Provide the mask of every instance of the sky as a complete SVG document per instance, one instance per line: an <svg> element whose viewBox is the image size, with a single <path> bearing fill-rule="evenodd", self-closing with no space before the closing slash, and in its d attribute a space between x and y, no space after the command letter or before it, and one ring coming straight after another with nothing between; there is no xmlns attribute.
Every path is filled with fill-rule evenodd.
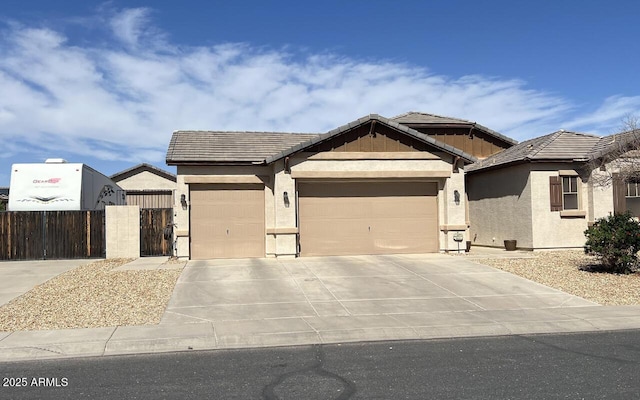
<svg viewBox="0 0 640 400"><path fill-rule="evenodd" d="M471 120L519 141L564 129L606 136L621 130L626 116L640 114L639 1L611 0L462 1L365 0L285 1L183 1L0 0L0 186L8 186L13 163L39 163L48 158L64 158L70 162L85 163L108 176L145 161L175 174L175 167L165 165L165 155L173 130L236 130L322 133L371 113L391 117L411 110Z"/></svg>

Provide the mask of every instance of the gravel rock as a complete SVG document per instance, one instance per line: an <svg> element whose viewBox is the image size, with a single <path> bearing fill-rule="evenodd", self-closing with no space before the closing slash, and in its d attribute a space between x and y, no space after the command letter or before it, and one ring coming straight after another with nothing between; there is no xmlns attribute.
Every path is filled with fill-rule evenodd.
<svg viewBox="0 0 640 400"><path fill-rule="evenodd" d="M165 310L182 269L168 269L113 271L111 270L133 260L130 259L107 259L81 266L60 275L36 287L0 308L0 331L35 330L107 327L127 325L137 325L158 324Z"/></svg>
<svg viewBox="0 0 640 400"><path fill-rule="evenodd" d="M589 271L590 266L599 265L596 257L586 255L580 251L551 251L547 252L533 253L536 257L530 258L513 258L509 259L497 258L478 259L477 262L497 268L562 291L593 301L602 305L640 305L640 273L636 273L625 275Z"/></svg>

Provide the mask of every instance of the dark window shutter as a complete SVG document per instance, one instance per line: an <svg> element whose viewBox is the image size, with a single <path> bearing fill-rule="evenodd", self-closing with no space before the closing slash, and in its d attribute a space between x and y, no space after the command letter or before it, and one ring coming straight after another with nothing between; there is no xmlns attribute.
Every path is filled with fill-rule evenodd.
<svg viewBox="0 0 640 400"><path fill-rule="evenodd" d="M550 176L550 211L561 211L563 206L562 205L562 182L560 177L554 176Z"/></svg>
<svg viewBox="0 0 640 400"><path fill-rule="evenodd" d="M614 208L614 213L622 213L626 211L626 184L623 178L618 174L614 173L612 177L613 188Z"/></svg>

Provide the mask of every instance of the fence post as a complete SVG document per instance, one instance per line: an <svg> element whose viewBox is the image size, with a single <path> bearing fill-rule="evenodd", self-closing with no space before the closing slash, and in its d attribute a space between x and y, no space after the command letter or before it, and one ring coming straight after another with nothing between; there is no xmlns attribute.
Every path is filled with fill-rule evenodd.
<svg viewBox="0 0 640 400"><path fill-rule="evenodd" d="M42 226L42 247L43 259L47 260L47 251L46 246L47 242L46 227L47 215L47 211L43 211Z"/></svg>

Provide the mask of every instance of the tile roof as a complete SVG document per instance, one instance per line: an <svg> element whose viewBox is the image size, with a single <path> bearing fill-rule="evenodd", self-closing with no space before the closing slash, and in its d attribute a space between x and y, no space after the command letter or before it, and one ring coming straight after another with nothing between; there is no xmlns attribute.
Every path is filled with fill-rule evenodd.
<svg viewBox="0 0 640 400"><path fill-rule="evenodd" d="M475 157L454 147L435 140L427 135L394 121L375 114L371 114L323 134L284 133L270 132L232 132L210 131L178 131L174 132L170 142L166 158L167 164L172 165L186 163L237 163L268 164L314 145L328 140L344 132L372 121L383 123L399 131L403 132L440 150L459 157L468 162L477 161Z"/></svg>
<svg viewBox="0 0 640 400"><path fill-rule="evenodd" d="M391 118L390 119L402 124L473 124L474 122L462 119L455 118L420 112L410 111Z"/></svg>
<svg viewBox="0 0 640 400"><path fill-rule="evenodd" d="M248 163L263 163L267 158L320 135L316 134L266 132L191 131L175 131L171 139L165 161L170 165L180 163L207 163L211 162Z"/></svg>
<svg viewBox="0 0 640 400"><path fill-rule="evenodd" d="M562 161L566 162L579 161L587 161L591 158L594 147L600 143L602 138L594 135L565 131L561 130L550 134L525 141L473 164L466 169L467 172L477 171L518 162L529 161Z"/></svg>
<svg viewBox="0 0 640 400"><path fill-rule="evenodd" d="M116 173L109 177L116 182L136 174L143 171L148 171L165 178L176 182L176 175L167 171L161 169L152 165L146 163L142 163L132 167Z"/></svg>
<svg viewBox="0 0 640 400"><path fill-rule="evenodd" d="M623 132L601 138L600 140L592 150L592 157L595 159L605 157L609 154L616 156L629 151L637 152L637 147L640 142L640 130L631 130L629 131Z"/></svg>
<svg viewBox="0 0 640 400"><path fill-rule="evenodd" d="M483 131L492 136L510 144L514 145L518 143L517 141L488 128L475 122L462 119L443 116L420 112L411 111L391 118L390 119L405 125L435 125L458 126L468 126Z"/></svg>

